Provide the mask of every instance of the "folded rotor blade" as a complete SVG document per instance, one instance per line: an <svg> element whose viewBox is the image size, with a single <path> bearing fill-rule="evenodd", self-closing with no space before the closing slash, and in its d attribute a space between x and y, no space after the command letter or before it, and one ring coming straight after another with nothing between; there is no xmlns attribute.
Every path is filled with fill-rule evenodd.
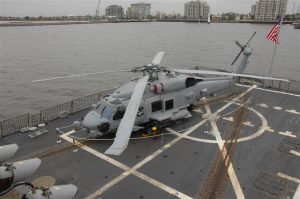
<svg viewBox="0 0 300 199"><path fill-rule="evenodd" d="M124 116L120 123L113 143L105 152L105 154L114 155L120 155L127 147L129 140L134 124L136 117L143 95L149 76L142 77L144 78L139 79L135 87L132 95L128 105L127 106Z"/></svg>
<svg viewBox="0 0 300 199"><path fill-rule="evenodd" d="M129 72L132 70L120 70L118 71L112 71L96 72L92 73L80 74L75 75L61 76L52 78L42 79L34 80L32 81L33 83L40 82L55 80L67 78L78 77L86 76L90 75L103 74L108 73L123 72Z"/></svg>
<svg viewBox="0 0 300 199"><path fill-rule="evenodd" d="M154 58L152 62L153 65L160 65L160 64L165 52L158 52Z"/></svg>
<svg viewBox="0 0 300 199"><path fill-rule="evenodd" d="M229 76L236 77L246 77L250 78L259 79L273 80L284 81L289 82L289 80L285 79L269 77L259 76L253 75L241 74L235 73L221 72L215 71L197 70L191 70L177 69L173 69L171 70L179 73L192 74L198 74L215 75Z"/></svg>

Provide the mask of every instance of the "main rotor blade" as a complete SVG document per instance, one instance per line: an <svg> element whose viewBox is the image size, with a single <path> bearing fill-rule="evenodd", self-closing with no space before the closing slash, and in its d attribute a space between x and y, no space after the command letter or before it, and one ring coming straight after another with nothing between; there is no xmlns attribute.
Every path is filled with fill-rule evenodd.
<svg viewBox="0 0 300 199"><path fill-rule="evenodd" d="M256 30L252 35L248 41L245 46L246 47L252 39L256 33Z"/></svg>
<svg viewBox="0 0 300 199"><path fill-rule="evenodd" d="M160 64L165 52L161 51L162 52L158 52L154 58L152 62L153 65L160 65Z"/></svg>
<svg viewBox="0 0 300 199"><path fill-rule="evenodd" d="M146 76L140 79L139 79L135 87L132 95L128 105L127 106L124 116L120 123L113 143L105 152L105 154L114 155L120 155L127 147L129 140L134 124L138 110L140 105L149 76Z"/></svg>
<svg viewBox="0 0 300 199"><path fill-rule="evenodd" d="M176 69L171 69L171 70L179 73L190 74L199 74L216 75L228 76L237 77L245 77L257 79L275 80L289 82L289 80L285 79L269 77L260 76L252 75L242 74L234 73L222 72L214 71L198 70L194 70Z"/></svg>
<svg viewBox="0 0 300 199"><path fill-rule="evenodd" d="M237 60L241 54L244 50L244 48L242 47L240 52L239 53L235 58L231 64L231 65L235 65L234 64Z"/></svg>
<svg viewBox="0 0 300 199"><path fill-rule="evenodd" d="M33 80L32 83L40 82L49 81L61 79L68 78L79 77L91 75L102 74L108 73L123 72L129 72L132 70L121 70L117 71L111 71L97 72L93 73L79 74L74 75L62 76L51 78L43 79Z"/></svg>

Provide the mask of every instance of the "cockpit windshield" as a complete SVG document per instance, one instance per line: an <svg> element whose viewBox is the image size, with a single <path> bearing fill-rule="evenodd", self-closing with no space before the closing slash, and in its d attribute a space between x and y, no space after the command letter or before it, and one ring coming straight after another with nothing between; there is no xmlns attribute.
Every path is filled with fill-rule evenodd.
<svg viewBox="0 0 300 199"><path fill-rule="evenodd" d="M101 100L102 101L98 102L97 106L95 108L99 114L100 112L101 114L102 109L105 107L106 103L105 101Z"/></svg>
<svg viewBox="0 0 300 199"><path fill-rule="evenodd" d="M106 100L101 100L97 106L96 105L96 110L101 116L102 117L106 118L110 120L112 118L114 110L114 107L110 104L105 101Z"/></svg>
<svg viewBox="0 0 300 199"><path fill-rule="evenodd" d="M101 116L110 120L112 118L113 114L113 107L110 105L106 105L101 112Z"/></svg>

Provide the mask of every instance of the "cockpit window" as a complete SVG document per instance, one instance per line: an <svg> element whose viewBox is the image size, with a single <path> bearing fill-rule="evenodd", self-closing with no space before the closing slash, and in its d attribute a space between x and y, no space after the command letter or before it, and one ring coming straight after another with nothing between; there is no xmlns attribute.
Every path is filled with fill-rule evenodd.
<svg viewBox="0 0 300 199"><path fill-rule="evenodd" d="M95 108L99 114L100 113L101 113L103 109L106 105L106 103L105 102L101 100L97 105Z"/></svg>
<svg viewBox="0 0 300 199"><path fill-rule="evenodd" d="M102 109L101 114L101 116L108 119L111 119L113 115L113 108L111 106L107 105Z"/></svg>
<svg viewBox="0 0 300 199"><path fill-rule="evenodd" d="M113 116L113 120L118 120L122 119L124 115L126 110L125 107L121 106L122 107L118 107L116 114Z"/></svg>
<svg viewBox="0 0 300 199"><path fill-rule="evenodd" d="M95 109L96 109L96 110L101 116L102 117L106 118L110 120L112 118L113 114L113 110L114 110L112 105L105 101L106 100L101 99L101 100L97 105Z"/></svg>

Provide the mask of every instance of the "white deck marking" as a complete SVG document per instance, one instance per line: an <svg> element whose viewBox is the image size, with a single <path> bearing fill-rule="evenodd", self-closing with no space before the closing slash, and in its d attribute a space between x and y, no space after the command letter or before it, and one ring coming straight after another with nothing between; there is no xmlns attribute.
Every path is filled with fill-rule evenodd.
<svg viewBox="0 0 300 199"><path fill-rule="evenodd" d="M266 108L270 107L266 104L264 103L260 103L262 104L258 104L256 105Z"/></svg>
<svg viewBox="0 0 300 199"><path fill-rule="evenodd" d="M233 117L224 117L221 119L232 122L234 121Z"/></svg>
<svg viewBox="0 0 300 199"><path fill-rule="evenodd" d="M273 109L278 110L282 110L282 107L276 106L274 106Z"/></svg>
<svg viewBox="0 0 300 199"><path fill-rule="evenodd" d="M214 144L218 142L215 140L213 140L198 138L186 135L184 135L175 131L174 130L170 128L167 128L165 129L171 133L175 134L177 136L185 139L192 140L198 142L213 143L214 143Z"/></svg>
<svg viewBox="0 0 300 199"><path fill-rule="evenodd" d="M122 163L115 160L85 145L81 146L82 149L118 167L126 171L123 172L123 173L115 178L99 189L94 193L86 198L87 199L95 198L103 193L122 180L129 175L132 174L157 187L179 198L189 199L193 199L191 197L156 180L140 172L136 171L138 169L156 157L167 149L169 148L183 138L179 137L178 137L166 144L161 148L159 149L131 168L127 166ZM192 127L185 132L184 131L183 135L187 135L191 133L206 122L206 120L202 120L202 121ZM67 133L62 135L61 137L66 140L72 143L73 139L67 136L74 132L75 131L71 131Z"/></svg>
<svg viewBox="0 0 300 199"><path fill-rule="evenodd" d="M296 138L297 136L291 132L289 131L285 131L287 132L279 132L280 135L291 137Z"/></svg>
<svg viewBox="0 0 300 199"><path fill-rule="evenodd" d="M98 196L109 189L109 188L117 183L126 177L130 174L133 174L138 177L167 192L179 198L192 198L180 192L149 177L137 171L135 171L156 157L163 152L182 139L181 137L178 137L166 144L161 148L156 151L138 163L129 170L127 170L117 177L111 181L109 182L109 186L104 185L104 186L97 190L93 195L94 196ZM206 120L202 120L201 122L192 127L184 133L182 134L187 135L191 133L206 122Z"/></svg>
<svg viewBox="0 0 300 199"><path fill-rule="evenodd" d="M284 110L287 112L295 114L300 115L300 112L295 111L297 110L292 109L290 110Z"/></svg>
<svg viewBox="0 0 300 199"><path fill-rule="evenodd" d="M271 133L276 132L270 127L269 127L265 130Z"/></svg>
<svg viewBox="0 0 300 199"><path fill-rule="evenodd" d="M256 88L257 90L261 90L270 92L282 94L287 95L298 97L300 97L300 95L296 94L294 94L286 92L272 90L261 88ZM252 87L250 86L244 85L236 83L235 85L242 87Z"/></svg>
<svg viewBox="0 0 300 199"><path fill-rule="evenodd" d="M242 123L242 124L246 126L252 127L256 126L250 121L246 121Z"/></svg>
<svg viewBox="0 0 300 199"><path fill-rule="evenodd" d="M85 146L81 146L82 149L114 165L124 170L125 170L122 174L118 176L108 183L99 189L93 194L88 197L87 198L87 199L92 198L94 198L100 195L104 192L106 191L126 177L131 174L132 174L159 188L171 194L180 198L190 198L190 197L172 188L141 173L135 170L137 168L131 168L95 150L89 147L84 145ZM68 140L66 141L72 142L72 139L68 137L64 136L62 138ZM167 144L164 146L168 147L171 145Z"/></svg>
<svg viewBox="0 0 300 199"><path fill-rule="evenodd" d="M298 152L294 150L290 150L289 153L300 157L300 152Z"/></svg>
<svg viewBox="0 0 300 199"><path fill-rule="evenodd" d="M288 180L299 184L297 188L297 189L294 194L293 199L299 199L300 197L300 179L295 177L292 177L282 173L278 172L277 175L278 176L280 177Z"/></svg>
<svg viewBox="0 0 300 199"><path fill-rule="evenodd" d="M248 109L256 114L261 120L261 126L260 126L258 131L248 136L240 138L237 141L239 142L248 141L256 138L262 135L265 131L274 132L274 130L269 127L266 119L263 115L254 109L249 107L248 108ZM196 138L191 136L183 135L182 134L178 135L178 132L175 131L169 128L167 128L168 131L186 139L187 139L199 142L212 143L217 143L217 140L206 139ZM235 102L234 102L235 104L240 105L242 104ZM212 114L214 115L216 112ZM230 103L232 103L231 101Z"/></svg>
<svg viewBox="0 0 300 199"><path fill-rule="evenodd" d="M228 175L232 183L233 188L238 199L245 199L245 197L235 172L233 168L233 166L231 162L229 162L228 171ZM224 142L221 137L219 133L219 129L218 128L215 120L210 120L211 125L217 141L220 151L222 151L224 144ZM208 114L212 114L210 109L208 105L205 106L206 111ZM223 159L225 159L227 152L226 148L224 151L224 153L222 153Z"/></svg>
<svg viewBox="0 0 300 199"><path fill-rule="evenodd" d="M113 165L122 169L125 170L123 173L112 180L99 189L94 193L87 197L85 198L87 199L91 199L95 198L103 193L122 180L129 175L132 174L157 187L179 198L189 199L193 199L192 198L184 194L179 191L168 186L140 172L136 171L136 169L137 169L143 165L143 164L138 163L138 164L131 168L118 161L95 150L85 145L81 145L80 148L96 156L101 159L106 161ZM74 131L74 130L69 132L62 135L60 137L71 143L73 143L73 139L67 136L69 135L75 132ZM149 161L155 157L156 156L150 155L150 158L149 156L143 160L144 164ZM167 148L168 148L172 145L168 144L167 144L163 146ZM163 149L158 149L161 151L160 153L164 151ZM78 143L77 141L74 142Z"/></svg>
<svg viewBox="0 0 300 199"><path fill-rule="evenodd" d="M115 166L120 168L124 170L131 168L122 163L101 153L94 149L85 145L81 145L80 148L98 157L99 158L104 160ZM73 133L74 133L74 129L73 132L71 131L60 136L62 138L71 143L73 143L73 139L67 136L69 135ZM78 144L79 142L75 140L75 143Z"/></svg>
<svg viewBox="0 0 300 199"><path fill-rule="evenodd" d="M234 103L236 103L237 100L244 96L251 91L257 87L257 85L253 85L253 86L249 88L245 91L236 97L234 98L219 109L213 114L217 114L221 112L230 106Z"/></svg>
<svg viewBox="0 0 300 199"><path fill-rule="evenodd" d="M242 123L242 124L246 126L252 127L256 126L250 121L246 121ZM226 118L228 117L224 117L221 119L232 122L234 121L233 117L230 117Z"/></svg>
<svg viewBox="0 0 300 199"><path fill-rule="evenodd" d="M288 180L296 183L300 184L300 179L297 179L299 178L289 176L280 172L279 173L278 171L277 176Z"/></svg>
<svg viewBox="0 0 300 199"><path fill-rule="evenodd" d="M282 173L278 172L277 175L278 176L280 177L296 183L298 183L298 185L297 189L294 194L293 199L299 199L300 197L300 179L295 177L292 177Z"/></svg>
<svg viewBox="0 0 300 199"><path fill-rule="evenodd" d="M299 199L300 197L300 184L299 184L297 189L295 193L294 194L293 199Z"/></svg>
<svg viewBox="0 0 300 199"><path fill-rule="evenodd" d="M195 109L193 110L194 112L203 113L203 111L200 107L199 109Z"/></svg>

